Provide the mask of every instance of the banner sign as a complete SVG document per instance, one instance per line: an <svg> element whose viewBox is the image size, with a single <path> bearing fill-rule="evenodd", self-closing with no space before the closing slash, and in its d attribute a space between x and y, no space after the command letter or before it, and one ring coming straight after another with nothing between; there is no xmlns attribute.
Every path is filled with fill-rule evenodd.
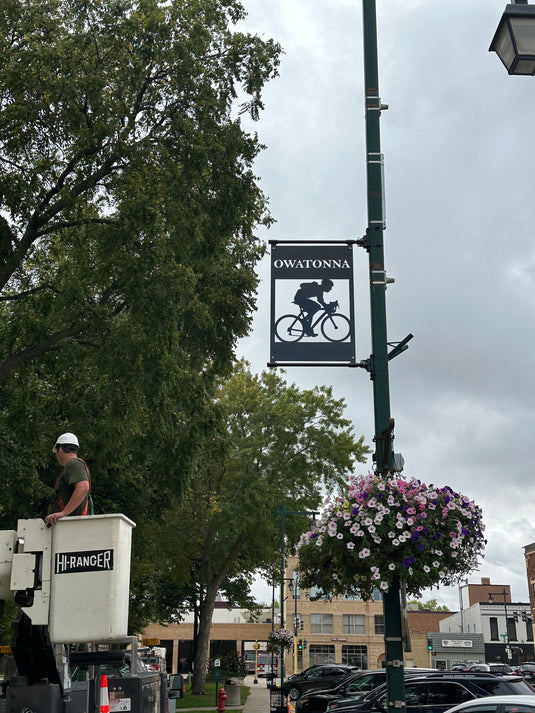
<svg viewBox="0 0 535 713"><path fill-rule="evenodd" d="M110 571L114 569L113 549L106 549L104 550L97 550L80 552L56 553L55 558L55 574L63 574L89 572L104 571Z"/></svg>
<svg viewBox="0 0 535 713"><path fill-rule="evenodd" d="M315 242L271 241L271 352L270 365L285 362L335 362L353 364L355 360L353 265L352 241L342 242Z"/></svg>

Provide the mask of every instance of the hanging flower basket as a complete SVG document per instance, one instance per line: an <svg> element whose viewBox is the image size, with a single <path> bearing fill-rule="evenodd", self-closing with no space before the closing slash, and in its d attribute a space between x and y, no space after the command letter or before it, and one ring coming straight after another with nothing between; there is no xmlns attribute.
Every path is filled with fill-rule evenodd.
<svg viewBox="0 0 535 713"><path fill-rule="evenodd" d="M347 494L329 501L315 529L302 535L298 547L300 582L303 588L318 587L311 598L318 598L327 594L354 594L370 600L376 587L386 592L394 581L403 581L408 595L419 596L422 589L440 584L449 585L457 583L474 570L486 543L481 509L472 501L448 487L438 488L427 486L417 479L407 480L394 476L382 477L373 474L359 478L351 477Z"/></svg>
<svg viewBox="0 0 535 713"><path fill-rule="evenodd" d="M285 629L278 629L270 632L268 636L267 645L267 652L279 654L283 650L292 648L294 638L293 634L289 631Z"/></svg>

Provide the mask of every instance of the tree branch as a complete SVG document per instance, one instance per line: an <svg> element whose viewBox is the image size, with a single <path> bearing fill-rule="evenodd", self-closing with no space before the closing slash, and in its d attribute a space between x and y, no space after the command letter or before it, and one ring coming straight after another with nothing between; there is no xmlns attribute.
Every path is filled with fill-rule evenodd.
<svg viewBox="0 0 535 713"><path fill-rule="evenodd" d="M102 218L93 218L91 219L76 221L62 221L50 224L46 229L38 231L37 237L42 237L58 230L66 229L72 227L77 227L92 224L114 225L116 221L112 219Z"/></svg>
<svg viewBox="0 0 535 713"><path fill-rule="evenodd" d="M45 289L49 289L56 293L57 291L52 285L47 283L39 286L32 289L21 292L16 294L4 296L0 296L0 301L12 301L21 299Z"/></svg>
<svg viewBox="0 0 535 713"><path fill-rule="evenodd" d="M69 327L50 335L36 344L32 346L9 355L0 365L0 384L4 383L11 372L20 364L26 360L40 356L56 349L60 342L75 336L81 334L81 330L73 327Z"/></svg>

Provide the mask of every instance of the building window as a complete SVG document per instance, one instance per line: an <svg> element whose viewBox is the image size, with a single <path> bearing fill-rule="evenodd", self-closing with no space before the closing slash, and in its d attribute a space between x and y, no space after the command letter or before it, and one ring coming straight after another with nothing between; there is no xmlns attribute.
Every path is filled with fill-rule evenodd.
<svg viewBox="0 0 535 713"><path fill-rule="evenodd" d="M376 615L378 614L374 615L375 630L375 634L384 634L385 629L384 628L384 616L382 615Z"/></svg>
<svg viewBox="0 0 535 713"><path fill-rule="evenodd" d="M499 641L498 624L497 618L495 617L489 617L490 633L490 639L493 641Z"/></svg>
<svg viewBox="0 0 535 713"><path fill-rule="evenodd" d="M526 624L526 637L527 641L533 641L533 632L532 621L531 619L527 619Z"/></svg>
<svg viewBox="0 0 535 713"><path fill-rule="evenodd" d="M309 661L310 665L313 665L327 663L333 663L335 660L335 649L334 645L319 645L311 644L309 647Z"/></svg>
<svg viewBox="0 0 535 713"><path fill-rule="evenodd" d="M378 589L377 588L373 590L373 600L376 601L383 601L383 596L382 592Z"/></svg>
<svg viewBox="0 0 535 713"><path fill-rule="evenodd" d="M292 587L290 590L290 596L294 599L300 599L301 595L299 583L298 571L294 569L291 575L294 583L290 583Z"/></svg>
<svg viewBox="0 0 535 713"><path fill-rule="evenodd" d="M516 626L514 619L511 618L507 618L506 622L507 630L507 636L509 641L517 641L517 637Z"/></svg>
<svg viewBox="0 0 535 713"><path fill-rule="evenodd" d="M365 615L343 614L343 633L353 635L365 635Z"/></svg>
<svg viewBox="0 0 535 713"><path fill-rule="evenodd" d="M333 618L332 614L311 614L311 633L321 634L326 633L328 634L333 633Z"/></svg>
<svg viewBox="0 0 535 713"><path fill-rule="evenodd" d="M342 645L342 663L353 666L356 666L363 670L368 668L367 657L367 646L347 645Z"/></svg>

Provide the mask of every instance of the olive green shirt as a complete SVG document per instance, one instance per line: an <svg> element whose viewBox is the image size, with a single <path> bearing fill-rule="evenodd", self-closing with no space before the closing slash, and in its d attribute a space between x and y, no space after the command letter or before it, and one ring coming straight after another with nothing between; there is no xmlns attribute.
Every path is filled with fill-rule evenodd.
<svg viewBox="0 0 535 713"><path fill-rule="evenodd" d="M60 475L56 484L56 500L49 509L49 513L61 511L68 503L74 490L76 483L83 481L89 481L89 475L88 470L84 462L77 458L73 458L68 463ZM82 515L86 507L88 495L70 515L72 516Z"/></svg>

